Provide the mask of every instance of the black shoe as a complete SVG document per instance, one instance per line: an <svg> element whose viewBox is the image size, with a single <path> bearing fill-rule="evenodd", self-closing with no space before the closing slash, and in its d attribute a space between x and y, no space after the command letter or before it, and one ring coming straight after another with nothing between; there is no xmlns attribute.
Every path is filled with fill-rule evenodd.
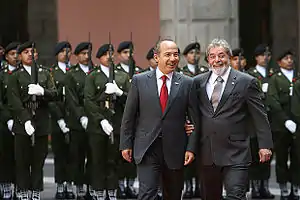
<svg viewBox="0 0 300 200"><path fill-rule="evenodd" d="M262 199L274 199L275 197L276 196L272 194L269 189L269 181L267 180L263 180L261 186L260 194Z"/></svg>
<svg viewBox="0 0 300 200"><path fill-rule="evenodd" d="M127 199L127 195L124 187L119 185L118 189L117 190L117 198L122 199Z"/></svg>
<svg viewBox="0 0 300 200"><path fill-rule="evenodd" d="M136 199L138 195L137 194L133 187L126 187L126 190L125 188L127 198L132 199Z"/></svg>
<svg viewBox="0 0 300 200"><path fill-rule="evenodd" d="M291 191L290 195L286 198L284 199L280 199L283 200L299 200L300 198L300 196L297 196L293 194L293 191Z"/></svg>
<svg viewBox="0 0 300 200"><path fill-rule="evenodd" d="M290 196L280 196L280 200L290 200Z"/></svg>
<svg viewBox="0 0 300 200"><path fill-rule="evenodd" d="M200 185L201 184L197 183L197 181L196 181L195 189L193 197L196 198L201 198L201 192Z"/></svg>
<svg viewBox="0 0 300 200"><path fill-rule="evenodd" d="M57 184L57 188L55 196L55 199L64 199L65 197L64 188L63 184Z"/></svg>
<svg viewBox="0 0 300 200"><path fill-rule="evenodd" d="M251 183L252 190L251 191L251 198L254 199L261 199L260 190L260 181L258 180L252 180Z"/></svg>
<svg viewBox="0 0 300 200"><path fill-rule="evenodd" d="M193 193L192 180L189 180L185 181L185 183L186 186L185 190L183 194L183 198L186 199L191 199L193 197Z"/></svg>

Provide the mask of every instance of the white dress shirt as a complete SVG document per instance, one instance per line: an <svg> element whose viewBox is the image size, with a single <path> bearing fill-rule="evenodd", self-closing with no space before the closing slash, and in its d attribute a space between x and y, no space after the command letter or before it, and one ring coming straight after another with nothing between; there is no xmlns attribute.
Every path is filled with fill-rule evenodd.
<svg viewBox="0 0 300 200"><path fill-rule="evenodd" d="M217 80L218 75L217 75L212 71L211 75L206 85L206 88L207 94L209 98L210 101L215 85L217 84L216 78ZM221 76L223 80L222 88L220 97L221 97L224 91L230 72L231 68L230 66L222 76Z"/></svg>
<svg viewBox="0 0 300 200"><path fill-rule="evenodd" d="M13 71L17 68L11 65L8 65L8 66L9 71Z"/></svg>
<svg viewBox="0 0 300 200"><path fill-rule="evenodd" d="M294 74L294 70L289 70L281 68L280 69L281 71L286 77L290 82L292 82Z"/></svg>
<svg viewBox="0 0 300 200"><path fill-rule="evenodd" d="M129 66L125 64L121 63L120 64L122 68L123 68L125 72L129 73Z"/></svg>
<svg viewBox="0 0 300 200"><path fill-rule="evenodd" d="M168 77L166 81L166 85L168 90L168 94L170 94L171 86L171 84L173 72L169 73L170 74L165 74L161 72L159 68L157 66L156 71L156 77L157 81L158 91L159 96L160 96L161 88L163 84L163 80L160 78L165 75Z"/></svg>
<svg viewBox="0 0 300 200"><path fill-rule="evenodd" d="M109 77L109 67L103 66L105 65L100 64L101 69L103 73L107 76L108 79Z"/></svg>
<svg viewBox="0 0 300 200"><path fill-rule="evenodd" d="M58 62L58 66L65 74L66 72L66 64L62 62Z"/></svg>
<svg viewBox="0 0 300 200"><path fill-rule="evenodd" d="M89 71L89 67L87 65L79 64L81 69L83 70L81 71L83 71L87 74Z"/></svg>
<svg viewBox="0 0 300 200"><path fill-rule="evenodd" d="M255 67L258 72L265 78L267 74L266 72L266 68L262 66L258 65L255 65L257 66Z"/></svg>
<svg viewBox="0 0 300 200"><path fill-rule="evenodd" d="M195 74L195 65L189 64L188 62L187 66L190 72L193 72L191 73Z"/></svg>
<svg viewBox="0 0 300 200"><path fill-rule="evenodd" d="M29 75L31 75L31 66L23 65L24 69L28 72Z"/></svg>

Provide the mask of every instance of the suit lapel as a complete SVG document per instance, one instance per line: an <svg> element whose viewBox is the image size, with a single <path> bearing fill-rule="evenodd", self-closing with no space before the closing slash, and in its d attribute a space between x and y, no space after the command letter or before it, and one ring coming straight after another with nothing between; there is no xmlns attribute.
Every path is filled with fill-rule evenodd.
<svg viewBox="0 0 300 200"><path fill-rule="evenodd" d="M215 112L216 113L220 110L227 100L229 96L234 88L236 84L237 73L236 72L234 69L231 69L230 73L228 77L227 84L226 82L225 88L220 101Z"/></svg>
<svg viewBox="0 0 300 200"><path fill-rule="evenodd" d="M154 109L158 109L161 114L161 112L160 101L158 91L158 89L156 77L156 70L154 70L147 74L148 78L146 83L148 88L148 89L144 91L150 94L151 94L149 101L150 102L154 102ZM149 92L149 91L153 91L154 92Z"/></svg>
<svg viewBox="0 0 300 200"><path fill-rule="evenodd" d="M172 104L176 98L179 90L181 86L182 81L181 76L179 73L175 72L174 71L171 83L171 89L168 99L166 108L164 113L163 116L164 117L169 110Z"/></svg>
<svg viewBox="0 0 300 200"><path fill-rule="evenodd" d="M199 97L203 99L203 103L205 103L207 107L208 107L210 112L212 113L214 112L213 109L212 105L207 94L206 86L208 81L210 77L212 72L211 71L207 73L206 73L200 86L200 91L201 89L200 93L201 97Z"/></svg>

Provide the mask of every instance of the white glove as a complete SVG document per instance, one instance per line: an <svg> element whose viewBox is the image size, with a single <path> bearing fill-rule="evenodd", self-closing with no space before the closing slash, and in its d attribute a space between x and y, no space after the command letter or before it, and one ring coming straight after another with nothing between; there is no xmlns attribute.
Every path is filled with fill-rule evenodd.
<svg viewBox="0 0 300 200"><path fill-rule="evenodd" d="M38 84L29 84L28 86L29 90L28 88L28 94L31 95L43 96L44 94L44 88L42 87Z"/></svg>
<svg viewBox="0 0 300 200"><path fill-rule="evenodd" d="M268 89L268 83L263 83L262 86L262 91L265 93L267 93Z"/></svg>
<svg viewBox="0 0 300 200"><path fill-rule="evenodd" d="M69 132L70 130L66 125L65 120L63 119L59 119L57 122L62 132L65 133Z"/></svg>
<svg viewBox="0 0 300 200"><path fill-rule="evenodd" d="M106 88L105 93L108 94L117 94L115 95L120 96L124 93L123 92L118 86L114 80L113 83L108 83L106 84Z"/></svg>
<svg viewBox="0 0 300 200"><path fill-rule="evenodd" d="M295 133L296 131L297 126L296 123L291 120L287 120L285 123L285 126L291 133Z"/></svg>
<svg viewBox="0 0 300 200"><path fill-rule="evenodd" d="M7 121L7 126L9 131L12 131L13 123L14 125L14 121L15 120L11 119Z"/></svg>
<svg viewBox="0 0 300 200"><path fill-rule="evenodd" d="M88 118L86 116L82 116L80 119L80 122L82 126L86 131L88 123Z"/></svg>
<svg viewBox="0 0 300 200"><path fill-rule="evenodd" d="M29 120L25 122L25 130L28 135L31 136L35 131L34 127L32 125L30 120Z"/></svg>
<svg viewBox="0 0 300 200"><path fill-rule="evenodd" d="M109 136L110 136L111 132L112 134L113 128L109 122L105 119L100 122L100 123L104 132Z"/></svg>

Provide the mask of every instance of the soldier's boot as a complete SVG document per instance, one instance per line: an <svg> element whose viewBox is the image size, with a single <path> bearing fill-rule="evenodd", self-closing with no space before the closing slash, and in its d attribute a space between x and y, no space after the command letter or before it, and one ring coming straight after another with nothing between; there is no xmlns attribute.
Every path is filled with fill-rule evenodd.
<svg viewBox="0 0 300 200"><path fill-rule="evenodd" d="M41 199L40 195L41 197L40 192L41 191L37 191L33 190L32 193L32 198L30 199L35 200L40 200Z"/></svg>
<svg viewBox="0 0 300 200"><path fill-rule="evenodd" d="M64 199L65 197L64 191L64 187L63 183L58 183L57 186L56 194L55 195L55 199Z"/></svg>
<svg viewBox="0 0 300 200"><path fill-rule="evenodd" d="M93 200L95 197L95 191L91 185L88 185L87 187L87 191L85 197L86 200Z"/></svg>
<svg viewBox="0 0 300 200"><path fill-rule="evenodd" d="M185 186L186 186L183 194L183 198L185 199L189 199L193 197L193 193L192 180L186 180L185 182Z"/></svg>
<svg viewBox="0 0 300 200"><path fill-rule="evenodd" d="M201 197L201 193L200 182L198 178L196 176L195 181L195 188L193 197L196 198L200 198Z"/></svg>
<svg viewBox="0 0 300 200"><path fill-rule="evenodd" d="M19 191L19 200L29 200L29 192L26 190L21 190L23 191Z"/></svg>
<svg viewBox="0 0 300 200"><path fill-rule="evenodd" d="M85 192L83 186L84 185L77 185L76 188L76 192L77 198L76 196L77 200L84 200L85 198L84 199L85 195Z"/></svg>
<svg viewBox="0 0 300 200"><path fill-rule="evenodd" d="M12 200L13 197L12 186L10 183L7 183L3 185L3 195L2 199L5 200Z"/></svg>
<svg viewBox="0 0 300 200"><path fill-rule="evenodd" d="M103 190L95 190L95 200L106 200L106 198L105 191Z"/></svg>
<svg viewBox="0 0 300 200"><path fill-rule="evenodd" d="M117 191L117 198L122 199L127 199L126 190L124 189L126 189L124 184L124 180L119 180L119 183Z"/></svg>
<svg viewBox="0 0 300 200"><path fill-rule="evenodd" d="M269 180L261 180L261 182L260 195L262 199L273 199L276 197L270 192L269 187Z"/></svg>
<svg viewBox="0 0 300 200"><path fill-rule="evenodd" d="M64 192L65 194L65 198L68 199L75 199L75 195L73 190L73 186L72 183L68 182L65 184Z"/></svg>
<svg viewBox="0 0 300 200"><path fill-rule="evenodd" d="M134 179L129 179L127 183L127 186L125 192L126 190L126 194L127 198L132 199L136 199L138 195L137 192L136 193L134 186L133 188L134 183Z"/></svg>
<svg viewBox="0 0 300 200"><path fill-rule="evenodd" d="M299 200L300 198L299 190L299 186L293 185L291 185L291 191L289 200Z"/></svg>
<svg viewBox="0 0 300 200"><path fill-rule="evenodd" d="M163 199L162 195L163 196L161 187L159 187L158 190L157 198L158 200L162 200Z"/></svg>
<svg viewBox="0 0 300 200"><path fill-rule="evenodd" d="M251 191L251 195L252 199L259 199L261 198L260 191L260 180L252 180L251 182L251 186L252 190Z"/></svg>
<svg viewBox="0 0 300 200"><path fill-rule="evenodd" d="M117 200L116 193L118 191L114 190L108 190L107 193L107 198L108 196L107 200Z"/></svg>
<svg viewBox="0 0 300 200"><path fill-rule="evenodd" d="M14 188L14 200L19 200L21 197L20 191L18 189L15 183Z"/></svg>
<svg viewBox="0 0 300 200"><path fill-rule="evenodd" d="M287 187L287 183L283 183L279 184L279 185L281 193L280 200L289 200L289 192Z"/></svg>

